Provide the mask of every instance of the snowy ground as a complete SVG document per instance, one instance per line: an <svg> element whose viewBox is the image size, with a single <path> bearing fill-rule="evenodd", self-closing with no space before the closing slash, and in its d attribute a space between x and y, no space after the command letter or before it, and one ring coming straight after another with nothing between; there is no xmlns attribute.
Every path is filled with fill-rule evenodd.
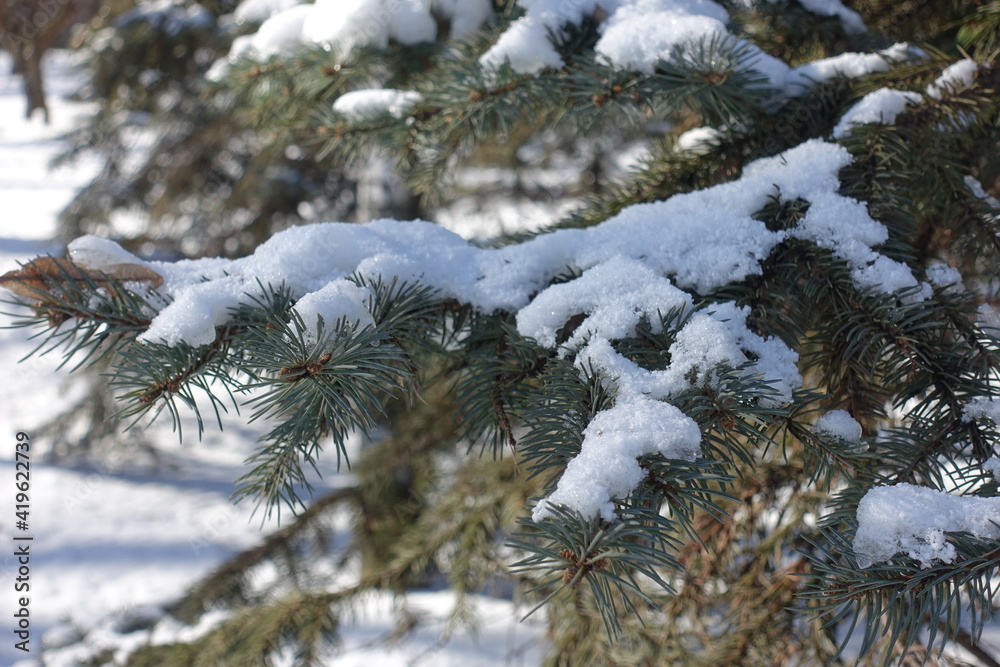
<svg viewBox="0 0 1000 667"><path fill-rule="evenodd" d="M231 504L232 481L245 470L241 463L252 450L256 434L236 418L228 418L222 433L210 427L201 443L195 439L193 422L185 425L185 442L180 446L166 419L143 433L160 454L159 464L152 468L147 457L137 462L128 452L87 464L47 464L43 459L49 445L36 430L67 407L82 392L80 384L56 369L59 360L54 356L17 361L33 348L24 330L0 329L0 440L6 443L0 450L0 561L0 665L35 666L43 642L58 643L78 630L87 633L90 647L99 645L114 620L164 604L231 555L256 544L274 523L251 518L252 506ZM68 71L68 54L55 53L47 61L52 126L24 118L19 82L11 77L6 53L0 57L0 273L17 267L18 261L63 250L54 239L56 214L99 166L94 158L52 174L46 165L61 145L55 137L72 127L75 115L87 112L87 107L60 99L80 87L80 77ZM438 640L444 624L431 621L401 644L389 645L384 640L391 631L391 599L374 598L346 634L337 665L537 665L544 648L539 622L517 623L518 611L503 601L481 599L478 606L482 624L477 637L458 636L443 644ZM15 649L14 616L21 594L12 589L18 566L12 554L20 544L30 544L30 654ZM14 466L15 434L22 430L31 436L30 512L27 530L15 530ZM431 619L445 615L453 603L447 593L422 593L411 596L411 606L426 610ZM74 650L53 651L45 654L48 665L73 665ZM329 469L317 491L347 483L350 478ZM12 540L16 536L34 538L29 542Z"/></svg>

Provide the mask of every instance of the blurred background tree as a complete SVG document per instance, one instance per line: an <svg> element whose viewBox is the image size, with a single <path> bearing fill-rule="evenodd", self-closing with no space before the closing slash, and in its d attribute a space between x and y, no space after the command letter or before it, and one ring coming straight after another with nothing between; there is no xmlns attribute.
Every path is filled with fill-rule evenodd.
<svg viewBox="0 0 1000 667"><path fill-rule="evenodd" d="M45 90L41 64L46 52L56 46L65 46L69 30L75 25L87 22L99 12L103 3L99 0L4 0L0 17L0 49L6 49L13 57L14 72L23 78L26 101L26 116L30 118L35 111L41 111L47 123L49 114L45 99Z"/></svg>

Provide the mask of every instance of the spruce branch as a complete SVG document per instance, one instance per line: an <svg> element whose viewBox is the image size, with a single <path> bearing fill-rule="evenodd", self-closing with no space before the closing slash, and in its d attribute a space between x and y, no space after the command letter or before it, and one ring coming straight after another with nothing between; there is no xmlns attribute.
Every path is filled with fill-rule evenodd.
<svg viewBox="0 0 1000 667"><path fill-rule="evenodd" d="M912 559L900 556L888 562L861 569L854 559L851 545L842 533L828 530L823 533L826 543L810 542L816 553L807 555L812 562L811 585L805 596L817 603L816 610L830 626L850 618L851 627L844 637L841 647L842 652L860 619L865 618L861 654L869 653L879 645L891 647L899 642L904 652L918 638L916 630L924 625L929 633L929 644L942 644L962 629L963 611L966 611L972 637L978 638L986 621L992 617L993 578L1000 564L1000 542L960 533L946 533L946 539L957 550L954 562L940 562L928 568L922 568ZM889 664L892 655L885 650L883 664ZM928 619L942 619L943 627L935 620L927 624Z"/></svg>
<svg viewBox="0 0 1000 667"><path fill-rule="evenodd" d="M110 385L120 392L119 398L128 404L118 413L118 417L133 418L134 425L151 411L155 414L166 408L171 416L174 430L182 437L182 415L177 401L191 409L196 418L199 438L205 429L195 390L208 399L221 429L221 413L228 410L217 394L225 391L233 406L238 407L232 391L242 385L229 373L227 357L238 328L224 326L217 328L216 339L211 344L200 346L181 344L171 346L160 343L134 342L119 349L114 372L110 377Z"/></svg>
<svg viewBox="0 0 1000 667"><path fill-rule="evenodd" d="M377 443L365 443L356 485L320 506L350 506L355 514L353 543L337 553L320 543L315 558L357 559L362 574L354 584L333 591L312 589L297 564L315 555L301 546L315 537L321 510L240 555L177 606L193 618L209 604L237 612L208 636L135 654L136 664L260 664L289 647L305 665L332 649L337 625L366 590L400 591L437 581L442 570L458 601L448 630L470 621L469 594L493 585L534 587L534 600L549 603L553 662L777 664L836 661L840 623L866 624L860 660L917 648L925 628L933 646L951 635L971 640L989 612L1000 542L948 532L954 560L928 566L902 556L861 570L850 539L856 532L859 501L872 487L909 481L970 495L995 496L993 473L983 469L1000 439L990 418L967 419L971 400L997 397L997 335L981 323L1000 251L995 195L998 69L981 55L993 51L990 11L966 10L965 34L981 61L968 84L929 89L952 59L946 19L923 33L938 40L917 63L889 63L881 36L846 25L849 14L818 16L814 2L725 3L729 32L651 57L644 69L615 65L596 51L607 7L576 20L546 27L561 64L532 74L508 66L485 72L478 60L522 9L507 1L494 27L459 44L308 48L261 62L240 61L216 84L198 84L202 104L186 104L154 117L162 138L134 174L127 171L126 129L90 128L112 156L101 184L80 200L93 211L136 202L164 220L186 210L199 212L189 229L204 243L208 221L240 242L209 241L229 254L335 198L350 210L353 168L345 163L382 151L423 204L448 200L447 185L463 164L485 165L499 153L512 170L533 160L517 147L541 145L598 166L617 138L651 140L652 150L638 171L606 184L595 165L592 197L563 226L593 226L637 204L732 183L723 193L754 185L749 163L808 142L844 159L822 176L838 182L823 192L854 208L862 230L845 242L834 213L823 222L819 199L796 193L814 180L805 158L781 190L763 184L740 214L769 233L758 249L737 247L751 268L727 285L683 284L677 301L691 306L638 318L610 346L609 357L644 377L679 369L678 387L640 382L623 390L626 373L582 362L589 305L557 305L556 335L546 348L518 332L519 314L398 280L349 276L351 294L368 293L363 321L304 321L295 309L300 294L282 286L258 286L260 295L231 311L213 343L199 346L135 342L161 303L139 289L121 291L103 277L57 264L28 295L36 310L30 324L48 328L47 350L93 353L96 358L119 346L111 373L129 401L125 414L168 408L179 425L179 408L207 393L218 416L222 396L243 391L257 423L269 423L241 481L240 497L252 496L268 511L301 499L331 440L339 463L353 432L390 434ZM612 516L585 515L562 505L538 521L516 519L536 497L551 492L592 435L586 432L602 413L629 405L630 390L668 402L690 429L689 448L676 460L652 452L625 459L630 471L638 464L639 484L611 499ZM739 362L675 369L681 331L714 308L741 308L748 331L783 354L753 353L740 325L730 337ZM761 47L793 65L844 54L814 71L878 60L888 69L858 78L843 73L799 91L769 88L749 58ZM842 137L840 122L868 93L887 88L913 91L923 98L891 119L855 125ZM407 108L363 116L333 111L341 95L385 86L419 94ZM601 253L577 252L511 302L540 306L537 297L553 285L595 275ZM266 559L288 564L287 581L297 590L263 594L244 590L247 570ZM824 410L845 410L861 427L862 438L813 427ZM640 238L633 258L660 280L683 283L680 270L645 254ZM857 275L879 276L870 258L887 259L910 289L893 289ZM900 31L882 0L863 5L869 25ZM281 204L257 204L258 194L285 174L292 193ZM680 130L711 125L716 138L694 149L674 137ZM919 10L950 19L959 9L926 3ZM502 542L516 550L515 578L506 571ZM865 246L859 254L831 250L838 242ZM493 456L468 456L466 449L491 446ZM628 438L626 409L614 415ZM961 618L974 616L968 639Z"/></svg>
<svg viewBox="0 0 1000 667"><path fill-rule="evenodd" d="M541 476L548 492L552 491L557 478L551 471L564 469L565 465L580 452L583 431L597 413L613 406L613 393L603 382L599 374L588 368L583 374L568 360L554 358L548 361L545 372L538 383L530 386L525 403L528 407L520 417L526 431L519 443L518 452L522 460L527 462L531 478Z"/></svg>
<svg viewBox="0 0 1000 667"><path fill-rule="evenodd" d="M290 524L273 533L256 546L236 554L191 588L183 597L168 608L170 615L189 624L194 624L209 609L222 606L242 606L253 602L249 593L248 579L254 567L267 560L280 562L297 558L290 553L293 543L314 540L323 533L318 524L330 511L357 498L357 489L347 488L333 491L317 499Z"/></svg>
<svg viewBox="0 0 1000 667"><path fill-rule="evenodd" d="M994 0L978 7L975 12L968 14L955 22L960 26L957 38L959 43L965 48L975 53L978 60L982 62L995 62L1000 54L1000 4Z"/></svg>
<svg viewBox="0 0 1000 667"><path fill-rule="evenodd" d="M73 370L96 363L110 353L115 345L131 341L149 325L152 309L145 296L140 296L139 281L160 285L162 279L151 271L140 271L145 267L125 268L111 274L85 269L68 260L45 257L40 257L0 277L0 285L20 296L1 300L15 306L28 306L34 314L8 313L13 319L10 328L42 328L40 332L32 336L42 338L36 348L26 356L43 355L63 347L63 366L81 354L74 365ZM125 281L132 281L130 290Z"/></svg>
<svg viewBox="0 0 1000 667"><path fill-rule="evenodd" d="M321 320L316 323L316 341L309 338L310 329L296 312L292 310L289 321L272 315L265 326L252 329L243 349L245 355L242 366L253 379L240 390L256 394L246 402L254 410L250 422L265 419L278 422L262 439L266 443L248 462L255 466L238 481L237 499L253 496L269 515L278 504L301 505L298 488L311 489L301 465L305 462L316 471L317 458L322 450L321 440L332 437L336 449L338 466L342 460L349 464L346 447L347 439L356 429L366 433L374 429L385 402L398 393L409 374L402 349L387 343L389 334L377 327L362 327L342 319L327 328Z"/></svg>
<svg viewBox="0 0 1000 667"><path fill-rule="evenodd" d="M171 667L213 665L228 667L269 664L284 648L293 648L296 663L305 667L319 667L333 652L338 642L339 614L335 604L343 600L339 594L297 591L257 607L243 609L205 635L190 643L177 643L164 646L143 646L129 654L125 667Z"/></svg>
<svg viewBox="0 0 1000 667"><path fill-rule="evenodd" d="M680 566L664 546L676 546L679 542L672 535L671 524L657 512L637 507L620 507L617 521L609 523L597 517L586 517L573 510L558 506L550 506L553 515L539 522L523 521L526 529L512 536L508 543L514 548L531 554L510 566L514 572L526 576L531 573L540 580L533 591L548 593L528 614L532 614L557 595L575 588L585 582L597 605L607 635L612 638L622 635L620 613L637 613L637 602L655 608L655 602L638 581L636 575L641 575L664 589L671 590L670 586L659 574L660 569L677 570Z"/></svg>
<svg viewBox="0 0 1000 667"><path fill-rule="evenodd" d="M775 442L768 433L788 411L774 400L777 394L769 382L759 373L753 372L754 362L749 362L737 367L721 365L711 371L712 383L694 387L675 398L674 404L698 423L702 433L702 451L706 458L728 462L753 463L755 456L749 448L761 447L765 450Z"/></svg>
<svg viewBox="0 0 1000 667"><path fill-rule="evenodd" d="M511 415L526 407L526 394L531 380L543 373L551 353L538 347L535 343L521 336L510 322L488 318L478 318L474 321L482 326L473 329L465 339L464 359L461 372L457 377L455 386L456 398L463 412L465 425L461 436L470 442L470 447L480 442L491 447L494 456L499 456L507 443L516 448Z"/></svg>

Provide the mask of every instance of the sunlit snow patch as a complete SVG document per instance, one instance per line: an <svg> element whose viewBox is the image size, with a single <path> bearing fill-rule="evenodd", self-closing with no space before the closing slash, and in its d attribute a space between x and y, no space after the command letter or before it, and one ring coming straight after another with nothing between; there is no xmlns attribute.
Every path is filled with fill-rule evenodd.
<svg viewBox="0 0 1000 667"><path fill-rule="evenodd" d="M1000 498L965 497L903 483L893 486L872 488L862 500L857 511L858 529L852 546L860 567L866 567L888 560L899 553L917 560L925 569L937 562L951 562L958 556L954 546L946 539L945 532L967 532L977 537L1000 538Z"/></svg>

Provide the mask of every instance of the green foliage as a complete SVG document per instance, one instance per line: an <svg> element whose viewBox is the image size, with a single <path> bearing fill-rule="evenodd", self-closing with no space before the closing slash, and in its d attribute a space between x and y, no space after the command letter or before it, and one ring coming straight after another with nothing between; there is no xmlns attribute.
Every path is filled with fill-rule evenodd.
<svg viewBox="0 0 1000 667"><path fill-rule="evenodd" d="M338 466L342 455L346 463L346 438L356 430L369 431L375 428L379 405L400 386L405 371L398 366L403 356L393 345L381 345L388 337L374 328L357 329L355 325L339 322L329 330L320 328L320 339L313 346L305 341L306 326L296 315L288 322L272 318L264 327L256 327L245 347L247 358L244 367L254 380L240 389L247 392L260 391L247 403L254 411L250 420L267 419L278 424L263 438L267 444L249 462L255 465L241 480L239 495L257 498L268 507L296 501L298 484L308 486L299 459L314 467L320 451L320 440L331 436L336 446Z"/></svg>
<svg viewBox="0 0 1000 667"><path fill-rule="evenodd" d="M166 218L194 202L219 228L249 233L232 255L284 224L270 213L297 210L306 193L242 216L262 182L251 175L292 166L299 175L328 172L348 182L375 153L387 158L424 208L448 204L460 191L454 179L463 167L504 160L504 170L526 165L517 148L537 144L594 163L619 140L647 139L650 152L639 168L615 180L595 175L593 191L559 225L591 227L631 206L734 181L749 162L831 134L849 107L879 88L924 91L958 55L956 37L980 63L973 84L922 97L891 122L860 125L838 141L853 159L839 174L840 194L860 201L889 234L876 250L928 279L940 262L960 270L965 285L922 285L890 293L859 288L846 261L818 243L782 235L754 275L689 297L704 312L727 302L748 309L747 328L797 351L804 385L787 401L750 361L709 368L669 400L701 430L701 456L694 461L641 454L642 481L602 518L557 505L536 522L526 516L578 455L594 417L620 403L616 378L578 359L566 346L589 313L576 313L560 326L555 350L519 334L515 312L482 312L418 284L351 279L369 290L372 322L304 322L293 309L298 295L277 284L232 312L210 345L138 343L136 338L163 303L122 285L49 279L42 298L16 325L49 327L39 351L58 349L70 360L106 358L126 416L138 418L166 408L179 426L180 409L207 399L214 413L242 403L264 433L237 493L268 511L300 511L292 523L227 563L178 601L171 612L190 623L214 607L234 611L227 621L191 643L137 650L128 664L266 664L276 651L292 648L302 664L322 664L348 611L367 593L447 584L458 599L448 631L473 625L469 595L499 590L549 618L552 664L836 664L840 660L887 664L956 640L970 649L993 608L992 580L1000 563L1000 541L950 532L957 559L924 567L904 555L860 569L852 547L858 503L871 487L910 483L963 495L996 496L997 484L982 468L1000 438L996 424L963 418L963 407L975 398L999 396L1000 340L989 322L1000 243L997 205L969 188L970 175L995 197L1000 176L1000 101L992 2L978 7L873 1L853 3L875 30L850 33L836 16L816 16L798 2L726 3L741 41L713 39L676 49L646 72L613 67L593 53L598 17L553 36L566 66L526 76L507 67L486 75L476 61L518 11L512 2L500 8L496 22L466 42L302 52L286 58L236 63L223 81L195 85L203 103L169 111L168 132L113 205L146 197L162 175L167 190L154 198ZM925 57L859 78L833 77L794 97L779 95L746 67L751 42L794 64L851 50L882 49L899 35L898 16L935 16L906 32L932 40ZM616 352L649 373L665 369L693 309L677 309L647 317L611 344ZM404 112L345 117L331 107L342 93L383 85L417 91L421 100ZM353 463L357 483L307 506L311 475L323 455L347 463L347 438L358 431L372 438ZM777 191L752 216L780 235L810 215L810 201ZM301 573L314 561L358 566L356 584L332 588ZM845 409L863 428L859 443L813 430L819 415ZM265 591L250 590L248 573L264 562L280 564L281 581ZM679 131L709 124L717 137L697 151L678 147ZM332 539L322 524L337 511L352 516L350 544ZM229 156L237 168L204 186L226 168L211 153L240 142ZM176 150L185 157L154 177L159 157ZM841 657L857 627L861 652ZM550 285L578 278L579 267L567 267Z"/></svg>
<svg viewBox="0 0 1000 667"><path fill-rule="evenodd" d="M273 664L271 656L287 646L295 647L294 654L295 664L305 667L317 667L325 663L335 645L339 619L330 609L338 596L333 594L318 594L296 593L245 611L224 622L215 629L191 644L183 643L144 647L132 653L124 664L128 667L219 666L267 666Z"/></svg>
<svg viewBox="0 0 1000 667"><path fill-rule="evenodd" d="M959 21L960 27L957 37L958 42L984 62L994 62L1000 54L1000 4L995 1L981 5L975 13L965 16Z"/></svg>
<svg viewBox="0 0 1000 667"><path fill-rule="evenodd" d="M996 540L978 539L966 533L948 533L949 543L955 546L960 564L938 564L930 568L922 568L912 559L899 557L861 570L853 557L851 546L838 531L824 531L825 545L814 544L817 551L813 559L814 569L811 576L822 581L822 591L814 590L806 594L817 601L816 612L829 627L841 622L849 622L852 629L860 623L863 636L860 652L864 654L881 649L887 664L892 656L888 651L898 642L908 644L920 629L927 628L929 646L971 626L971 635L977 638L993 613L993 579L997 574L1000 543Z"/></svg>

